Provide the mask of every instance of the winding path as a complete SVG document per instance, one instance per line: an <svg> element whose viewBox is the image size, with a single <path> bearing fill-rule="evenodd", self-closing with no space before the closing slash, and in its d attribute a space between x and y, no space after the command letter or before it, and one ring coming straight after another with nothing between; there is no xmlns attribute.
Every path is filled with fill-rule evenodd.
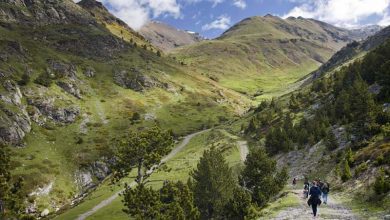
<svg viewBox="0 0 390 220"><path fill-rule="evenodd" d="M291 190L287 193L292 193L299 202L299 206L288 207L282 210L278 213L276 217L267 219L280 220L287 220L291 219L292 220L301 219L305 220L306 219L313 219L311 208L306 204L307 199L303 198L302 190ZM332 219L336 220L340 219L347 220L354 220L359 219L347 208L339 201L334 198L331 193L329 194L328 203L327 205L323 204L318 207L318 214L316 219Z"/></svg>
<svg viewBox="0 0 390 220"><path fill-rule="evenodd" d="M240 155L241 160L244 161L246 160L246 158L249 153L249 151L247 141L238 141L237 143L239 147Z"/></svg>
<svg viewBox="0 0 390 220"><path fill-rule="evenodd" d="M192 138L198 135L206 132L210 130L211 129L206 129L208 130L204 130L185 136L185 137L182 142L178 145L165 157L160 161L163 163L168 161L171 159L178 153L189 143ZM84 220L88 217L92 215L102 208L112 203L119 195L122 191L119 191L110 197L102 201L97 205L88 211L84 213L79 215L76 220ZM135 186L136 182L132 181L129 185L131 187Z"/></svg>

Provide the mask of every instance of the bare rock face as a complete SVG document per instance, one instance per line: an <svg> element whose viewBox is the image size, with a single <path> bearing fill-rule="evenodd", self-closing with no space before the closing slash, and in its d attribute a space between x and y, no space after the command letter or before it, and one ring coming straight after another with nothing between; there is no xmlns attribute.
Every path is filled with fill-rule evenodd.
<svg viewBox="0 0 390 220"><path fill-rule="evenodd" d="M28 104L37 107L35 108L39 110L39 113L43 115L56 122L65 123L71 123L75 121L80 113L80 109L78 107L74 106L59 107L55 105L55 99L53 98L39 97L41 98L28 98L27 100Z"/></svg>
<svg viewBox="0 0 390 220"><path fill-rule="evenodd" d="M82 99L80 90L75 83L70 82L66 81L60 81L56 83L58 84L57 85L63 89L66 92L74 96L79 99Z"/></svg>
<svg viewBox="0 0 390 220"><path fill-rule="evenodd" d="M91 78L95 76L96 72L94 68L92 67L88 67L84 69L84 75L87 77Z"/></svg>
<svg viewBox="0 0 390 220"><path fill-rule="evenodd" d="M7 80L2 84L6 91L0 94L0 144L21 145L23 139L26 134L30 132L31 128L31 122L26 110L26 106L23 105L21 100L23 96L17 84L9 80Z"/></svg>
<svg viewBox="0 0 390 220"><path fill-rule="evenodd" d="M53 60L49 60L48 63L49 63L50 69L48 70L49 74L56 74L54 75L58 78L70 77L69 78L75 79L77 78L76 73L77 73L76 68L74 65L66 63L59 61Z"/></svg>
<svg viewBox="0 0 390 220"><path fill-rule="evenodd" d="M135 68L131 68L129 71L125 70L117 71L114 74L114 82L120 86L126 88L128 88L133 90L139 92L143 91L149 88L158 87L163 87L165 86L158 81L148 76L142 74L139 70Z"/></svg>
<svg viewBox="0 0 390 220"><path fill-rule="evenodd" d="M95 23L95 21L79 7L71 1L67 0L60 0L62 1L54 0L2 0L1 2L9 6L10 7L2 7L0 10L0 21L12 22L24 24L44 25L56 23L57 24L64 24L71 23L84 24Z"/></svg>

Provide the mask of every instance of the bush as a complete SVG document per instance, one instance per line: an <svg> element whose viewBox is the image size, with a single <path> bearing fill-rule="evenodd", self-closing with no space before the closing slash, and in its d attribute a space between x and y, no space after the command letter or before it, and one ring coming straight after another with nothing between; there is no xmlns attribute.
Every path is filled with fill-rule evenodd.
<svg viewBox="0 0 390 220"><path fill-rule="evenodd" d="M382 168L379 173L379 177L378 175L374 184L374 189L375 193L379 195L384 194L390 191L390 178L385 176L385 173L383 168Z"/></svg>
<svg viewBox="0 0 390 220"><path fill-rule="evenodd" d="M18 81L18 85L23 86L27 85L30 81L30 76L26 73L24 73L21 78L22 79Z"/></svg>
<svg viewBox="0 0 390 220"><path fill-rule="evenodd" d="M48 73L44 72L46 73L41 73L35 80L34 82L41 85L46 87L50 87L52 83L52 81L53 81L51 77Z"/></svg>
<svg viewBox="0 0 390 220"><path fill-rule="evenodd" d="M341 176L342 181L344 182L348 181L352 177L349 164L346 158L344 161L344 163L343 168Z"/></svg>
<svg viewBox="0 0 390 220"><path fill-rule="evenodd" d="M362 163L358 166L356 167L354 175L356 176L354 177L358 177L361 173L365 172L368 168L367 163L364 162Z"/></svg>

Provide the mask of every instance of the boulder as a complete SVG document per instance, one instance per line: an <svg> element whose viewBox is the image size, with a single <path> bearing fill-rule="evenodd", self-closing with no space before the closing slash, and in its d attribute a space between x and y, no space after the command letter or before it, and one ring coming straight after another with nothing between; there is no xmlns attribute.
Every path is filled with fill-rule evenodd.
<svg viewBox="0 0 390 220"><path fill-rule="evenodd" d="M91 78L92 77L94 77L96 73L95 69L92 67L88 67L84 69L84 75Z"/></svg>
<svg viewBox="0 0 390 220"><path fill-rule="evenodd" d="M2 84L6 91L0 94L0 144L21 145L23 139L25 135L31 131L31 123L30 119L26 110L26 106L22 104L22 98L23 96L18 86L14 81L7 80Z"/></svg>
<svg viewBox="0 0 390 220"><path fill-rule="evenodd" d="M65 63L60 61L52 60L48 60L49 65L50 67L48 70L49 74L56 74L54 75L58 78L68 77L74 79L78 78L77 77L76 75L77 71L75 66L71 64Z"/></svg>
<svg viewBox="0 0 390 220"><path fill-rule="evenodd" d="M39 110L39 114L41 114L45 116L54 121L64 123L71 123L75 121L80 113L80 109L79 108L75 106L71 106L61 107L55 106L55 99L51 97L45 97L41 96L41 98L28 98L27 100L28 104L34 106Z"/></svg>
<svg viewBox="0 0 390 220"><path fill-rule="evenodd" d="M41 212L40 216L43 217L48 216L50 212L49 209L45 209Z"/></svg>
<svg viewBox="0 0 390 220"><path fill-rule="evenodd" d="M79 99L83 98L81 96L80 90L75 83L68 82L64 81L58 81L57 84L60 87L66 92L74 96Z"/></svg>
<svg viewBox="0 0 390 220"><path fill-rule="evenodd" d="M142 74L139 70L135 68L131 68L129 71L125 70L117 71L114 74L114 82L120 86L126 88L131 89L135 91L140 92L150 88L157 87L164 87L164 85L148 76Z"/></svg>

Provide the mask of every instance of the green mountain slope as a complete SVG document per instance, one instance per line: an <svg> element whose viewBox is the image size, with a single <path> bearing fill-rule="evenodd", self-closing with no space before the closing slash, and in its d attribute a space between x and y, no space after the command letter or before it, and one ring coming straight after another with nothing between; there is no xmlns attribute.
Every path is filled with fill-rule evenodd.
<svg viewBox="0 0 390 220"><path fill-rule="evenodd" d="M106 23L102 25L101 17L95 17L78 5L69 0L55 1L1 1L0 11L0 143L21 147L13 149L13 177L22 176L25 180L25 193L31 196L30 212L39 212L45 209L53 211L69 202L110 174L103 159L110 155L112 140L121 135L129 129L136 129L157 123L166 129L172 129L176 137L217 124L242 113L248 106L249 100L234 91L224 88L207 78L196 74L172 59L158 56L153 48L131 44L129 39L118 37ZM134 34L130 29L122 25L123 33ZM134 39L134 42L142 42L142 38ZM116 20L113 25L123 24Z"/></svg>
<svg viewBox="0 0 390 220"><path fill-rule="evenodd" d="M288 86L294 87L295 81L316 69L325 62L340 48L352 40L348 31L317 21L309 19L297 18L282 19L278 17L268 15L264 17L254 17L243 20L228 30L220 37L214 40L206 41L173 51L171 56L175 57L191 67L200 69L204 75L218 82L222 85L253 97L266 98L282 94Z"/></svg>
<svg viewBox="0 0 390 220"><path fill-rule="evenodd" d="M320 216L325 219L332 218L348 218L342 215L350 215L356 218L365 218L381 219L388 215L390 202L389 198L390 188L389 167L390 149L388 128L389 122L388 98L389 94L389 73L388 69L390 44L389 37L380 32L370 38L377 39L381 37L383 43L379 43L365 54L353 61L343 61L330 72L325 73L293 93L272 101L263 103L245 118L236 122L235 129L243 131L248 138L257 146L265 147L269 153L277 159L280 167L288 163L290 178L295 177L302 180L306 177L311 180L320 179L330 183L332 200L329 208L320 208ZM287 189L284 197L280 197L267 209L263 210L263 218L272 219L284 218L289 212L291 216L306 212L301 218L309 218L310 213L301 208L302 201L297 195L297 189ZM337 212L342 209L347 209L344 213Z"/></svg>

